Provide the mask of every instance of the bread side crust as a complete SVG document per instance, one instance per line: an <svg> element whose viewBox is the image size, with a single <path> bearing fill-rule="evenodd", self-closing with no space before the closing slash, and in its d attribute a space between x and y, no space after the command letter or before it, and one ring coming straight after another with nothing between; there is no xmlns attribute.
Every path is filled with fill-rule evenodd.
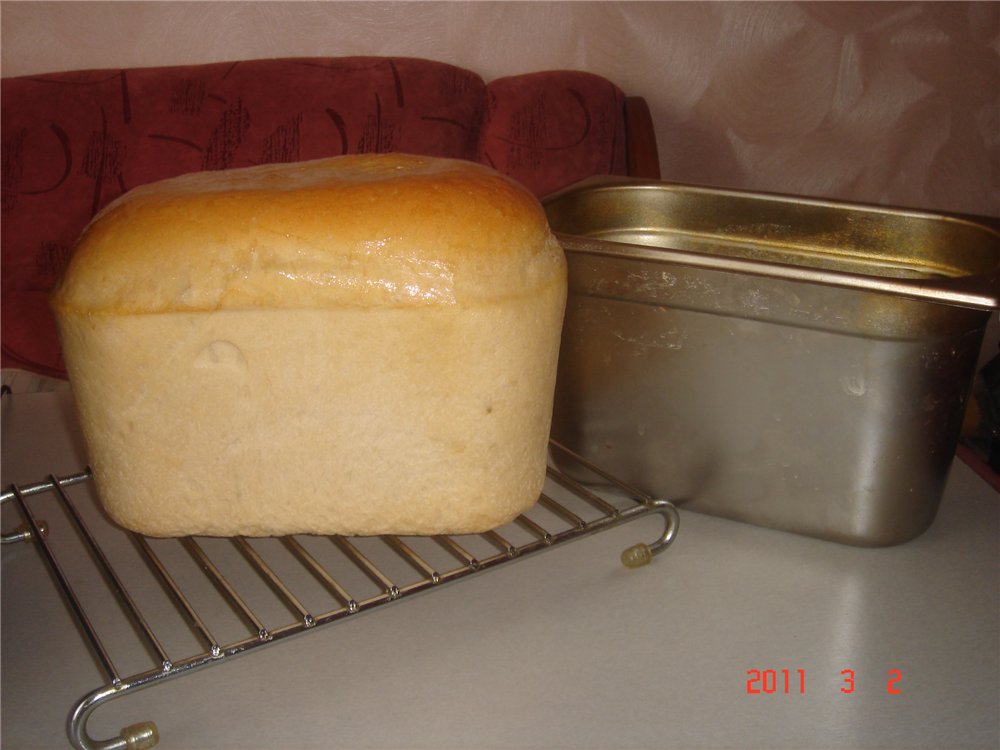
<svg viewBox="0 0 1000 750"><path fill-rule="evenodd" d="M565 280L557 277L540 290L520 298L435 309L262 310L98 316L71 314L62 316L60 326L99 493L107 511L119 524L149 536L327 534L347 535L473 533L503 525L536 502L543 481L565 289Z"/></svg>

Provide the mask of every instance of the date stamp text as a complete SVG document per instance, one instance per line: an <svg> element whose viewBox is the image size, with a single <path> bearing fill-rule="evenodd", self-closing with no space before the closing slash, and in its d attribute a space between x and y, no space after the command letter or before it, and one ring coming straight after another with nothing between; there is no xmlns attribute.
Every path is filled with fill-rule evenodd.
<svg viewBox="0 0 1000 750"><path fill-rule="evenodd" d="M751 695L780 695L807 694L807 674L804 668L766 668L766 669L746 669L746 694ZM903 675L900 669L891 669L874 681L880 689L883 685L886 693L892 695L903 694ZM839 692L846 695L854 693L859 685L859 679L854 669L841 669L839 675Z"/></svg>

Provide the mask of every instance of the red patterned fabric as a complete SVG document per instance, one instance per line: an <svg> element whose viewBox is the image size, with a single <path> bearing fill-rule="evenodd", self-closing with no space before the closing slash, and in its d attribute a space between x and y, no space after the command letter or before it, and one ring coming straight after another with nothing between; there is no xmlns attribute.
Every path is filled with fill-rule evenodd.
<svg viewBox="0 0 1000 750"><path fill-rule="evenodd" d="M596 173L624 173L623 95L614 85L594 75L575 72L548 72L501 79L487 86L477 74L450 65L421 59L356 57L265 60L178 67L73 72L2 80L2 364L60 376L64 373L47 296L83 227L102 207L134 186L187 172L303 160L347 153L398 151L483 161L516 178L539 196Z"/></svg>
<svg viewBox="0 0 1000 750"><path fill-rule="evenodd" d="M487 85L488 98L478 159L526 184L540 197L590 176L600 174L625 174L624 95L617 87L599 76L577 71L555 71L528 74L498 79Z"/></svg>

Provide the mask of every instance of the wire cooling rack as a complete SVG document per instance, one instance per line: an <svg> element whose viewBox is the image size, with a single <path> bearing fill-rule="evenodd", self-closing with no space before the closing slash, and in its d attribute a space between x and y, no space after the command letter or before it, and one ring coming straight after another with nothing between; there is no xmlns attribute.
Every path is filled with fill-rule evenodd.
<svg viewBox="0 0 1000 750"><path fill-rule="evenodd" d="M44 559L107 682L82 697L70 710L67 726L70 744L84 750L141 750L158 744L158 728L149 720L123 728L117 737L97 741L87 733L90 714L110 700L355 615L656 512L664 518L664 532L651 544L639 543L621 553L626 567L642 566L673 543L680 521L672 503L650 497L610 475L556 442L552 442L546 484L535 506L506 526L478 535L419 537L364 537L316 536L150 539L108 523L97 502L90 471L11 487L0 495L0 502L13 502L24 524L3 537L3 543L33 543Z"/></svg>

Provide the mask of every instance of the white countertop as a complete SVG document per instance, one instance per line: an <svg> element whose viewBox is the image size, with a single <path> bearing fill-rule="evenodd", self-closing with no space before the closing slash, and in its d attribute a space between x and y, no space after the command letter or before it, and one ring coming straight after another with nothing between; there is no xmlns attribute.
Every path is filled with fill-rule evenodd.
<svg viewBox="0 0 1000 750"><path fill-rule="evenodd" d="M1000 497L978 475L956 460L936 523L920 538L894 549L858 549L682 511L678 541L646 568L628 572L618 561L619 551L637 541L652 541L662 526L657 518L646 518L312 631L112 701L95 712L89 726L95 738L113 737L122 726L150 719L158 725L162 748L654 748L998 748L1000 739ZM41 560L30 544L7 545L2 550L2 745L8 749L69 747L64 725L73 703L104 682ZM83 465L65 393L3 397L3 486L81 470ZM774 693L748 694L748 670L774 670L779 679ZM14 507L3 507L3 530L18 524ZM854 690L846 691L845 669L854 671ZM786 694L781 670L788 669L792 681Z"/></svg>

